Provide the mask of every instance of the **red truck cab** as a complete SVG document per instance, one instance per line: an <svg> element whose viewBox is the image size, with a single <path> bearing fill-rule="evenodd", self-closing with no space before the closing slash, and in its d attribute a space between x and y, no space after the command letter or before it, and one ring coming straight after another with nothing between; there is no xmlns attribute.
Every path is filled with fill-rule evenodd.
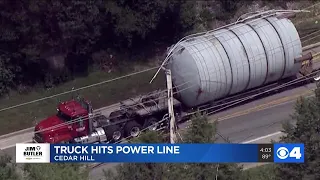
<svg viewBox="0 0 320 180"><path fill-rule="evenodd" d="M79 99L73 99L69 101L63 102L58 104L57 110L57 114L49 117L39 122L35 127L35 134L34 139L33 137L34 142L41 143L66 143L73 142L74 138L83 136L88 135L89 131L89 114L93 111L90 103L82 99L78 98Z"/></svg>

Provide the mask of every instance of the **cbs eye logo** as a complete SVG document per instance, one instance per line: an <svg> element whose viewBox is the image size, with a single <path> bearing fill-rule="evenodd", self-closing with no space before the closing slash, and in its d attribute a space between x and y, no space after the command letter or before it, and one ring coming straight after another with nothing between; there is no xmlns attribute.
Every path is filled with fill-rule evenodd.
<svg viewBox="0 0 320 180"><path fill-rule="evenodd" d="M298 159L300 159L302 155L301 156L300 147L294 147L289 153L289 150L285 147L281 147L277 149L276 153L278 158L283 160L289 158L287 157Z"/></svg>
<svg viewBox="0 0 320 180"><path fill-rule="evenodd" d="M284 147L280 147L277 151L277 155L279 159L285 159L289 156L289 152L288 149Z"/></svg>

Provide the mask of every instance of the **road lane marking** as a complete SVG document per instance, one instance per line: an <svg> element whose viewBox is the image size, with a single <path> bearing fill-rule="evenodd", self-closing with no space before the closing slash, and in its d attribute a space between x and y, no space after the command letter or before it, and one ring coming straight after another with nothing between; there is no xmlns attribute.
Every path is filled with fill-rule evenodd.
<svg viewBox="0 0 320 180"><path fill-rule="evenodd" d="M293 101L291 100L295 100L299 97L304 96L311 97L314 89L310 89L312 90L308 90L293 96L289 96L279 99L263 104L257 106L244 110L236 112L232 114L217 118L217 121L221 121L237 117L252 113L253 112L255 112L278 106L281 105L291 102Z"/></svg>
<svg viewBox="0 0 320 180"><path fill-rule="evenodd" d="M279 131L274 133L273 133L265 135L266 136L262 136L248 141L242 142L242 144L247 144L251 143L265 139L278 135L283 134L283 132ZM271 163L261 163L257 162L259 163L240 163L243 165L243 169L245 170L259 166L269 164ZM269 141L268 143L270 143Z"/></svg>
<svg viewBox="0 0 320 180"><path fill-rule="evenodd" d="M282 134L282 132L280 131L273 133L265 135L266 136L262 136L248 141L242 142L242 144L247 144L258 141L264 139L277 135Z"/></svg>
<svg viewBox="0 0 320 180"><path fill-rule="evenodd" d="M0 150L3 150L11 148L16 146L16 144L12 144L14 145L11 145L0 148ZM32 143L32 140L26 140L28 141L20 142L18 143Z"/></svg>
<svg viewBox="0 0 320 180"><path fill-rule="evenodd" d="M28 128L17 131L6 134L0 136L0 140L1 139L9 138L13 136L18 135L25 133L28 133L34 129L34 127L29 127L31 128Z"/></svg>

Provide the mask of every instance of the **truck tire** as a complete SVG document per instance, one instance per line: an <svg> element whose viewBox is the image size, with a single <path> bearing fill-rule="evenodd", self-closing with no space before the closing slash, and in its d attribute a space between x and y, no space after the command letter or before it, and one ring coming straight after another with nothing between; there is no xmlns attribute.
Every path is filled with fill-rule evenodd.
<svg viewBox="0 0 320 180"><path fill-rule="evenodd" d="M148 128L149 131L156 131L158 129L159 125L158 121L155 117L151 117L147 119L145 124L145 128Z"/></svg>
<svg viewBox="0 0 320 180"><path fill-rule="evenodd" d="M130 121L125 125L124 130L125 128L126 137L137 137L139 136L141 132L141 128L142 128L140 124L139 124L135 121Z"/></svg>
<svg viewBox="0 0 320 180"><path fill-rule="evenodd" d="M114 125L110 126L105 128L105 129L107 137L108 140L112 142L117 142L121 140L123 136L123 132L119 126L117 125Z"/></svg>

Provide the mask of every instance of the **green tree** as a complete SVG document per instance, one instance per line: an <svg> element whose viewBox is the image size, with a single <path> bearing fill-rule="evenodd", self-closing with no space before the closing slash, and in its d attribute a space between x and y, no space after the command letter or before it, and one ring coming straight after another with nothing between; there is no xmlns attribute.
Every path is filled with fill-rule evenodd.
<svg viewBox="0 0 320 180"><path fill-rule="evenodd" d="M242 168L235 164L216 164L212 163L208 164L193 163L191 164L171 164L170 171L170 179L215 179L216 177L220 180L228 180L239 179L241 175ZM207 117L202 115L197 115L192 118L191 122L192 122L191 126L186 132L183 136L183 143L214 143L216 139L217 129L217 122L210 123Z"/></svg>
<svg viewBox="0 0 320 180"><path fill-rule="evenodd" d="M284 130L285 136L281 137L281 142L288 143L304 143L305 147L305 163L301 164L280 164L277 168L277 175L278 179L286 179L291 180L300 179L298 180L320 179L320 165L319 167L320 159L320 135L319 137L320 127L320 90L318 87L315 92L316 96L315 97L305 98L300 98L297 102L295 107L295 111L292 117L296 121L296 125L288 123L284 124Z"/></svg>
<svg viewBox="0 0 320 180"><path fill-rule="evenodd" d="M6 93L8 93L9 89L13 84L14 83L13 80L15 75L14 71L15 72L14 68L11 64L10 66L10 56L9 58L7 54L1 54L0 57L0 95Z"/></svg>
<svg viewBox="0 0 320 180"><path fill-rule="evenodd" d="M141 0L136 1L128 0L97 0L93 1L83 0L72 0L68 1L58 0L52 0L44 1L40 0L10 1L6 0L0 2L0 18L2 22L0 32L0 95L7 92L11 88L17 88L26 86L31 87L40 83L46 87L50 87L69 80L80 75L87 75L89 68L94 62L91 57L93 53L102 51L121 56L116 62L120 59L129 59L130 55L139 54L154 55L153 49L157 49L155 43L168 45L191 29L195 23L195 7L193 1L183 0L157 0L153 1ZM104 61L111 61L110 58Z"/></svg>
<svg viewBox="0 0 320 180"><path fill-rule="evenodd" d="M110 170L106 171L105 172L105 177L110 180L125 180L132 179L147 180L151 179L156 180L161 179L165 176L166 170L167 172L166 164L150 163L125 163L127 164L122 164L117 166L115 171ZM156 132L152 131L143 134L138 138L133 140L132 143L163 143L164 141L163 137Z"/></svg>
<svg viewBox="0 0 320 180"><path fill-rule="evenodd" d="M11 161L12 160L9 156L5 155L1 155L0 158L0 180L16 180L21 179L19 175L17 174L16 167Z"/></svg>
<svg viewBox="0 0 320 180"><path fill-rule="evenodd" d="M114 32L119 39L125 40L125 43L122 45L126 45L130 48L132 44L133 38L137 38L145 39L148 33L156 28L161 17L161 16L165 11L166 1L160 0L151 1L145 0L132 1L132 0L127 1L123 0L119 0L115 1L107 1L107 12L113 17L112 20L115 28Z"/></svg>
<svg viewBox="0 0 320 180"><path fill-rule="evenodd" d="M85 169L81 168L81 165L77 164L64 164L60 163L58 164L26 164L24 167L24 171L26 172L28 180L64 180L68 179L83 180L87 180L88 178L88 173Z"/></svg>
<svg viewBox="0 0 320 180"><path fill-rule="evenodd" d="M104 14L99 11L102 1L89 1L79 0L63 1L59 0L55 1L28 0L26 1L0 1L2 27L0 31L0 52L6 56L1 56L0 69L6 68L0 72L0 77L9 73L14 74L14 79L10 78L3 80L0 78L0 82L6 80L3 84L9 86L19 85L23 83L25 85L33 85L40 82L50 82L48 85L56 84L68 79L63 72L68 71L78 71L86 72L88 65L86 56L91 53L94 46L100 36L100 31L101 27L106 21L102 18ZM83 68L78 67L74 67L74 63ZM71 61L77 58L77 63ZM11 66L15 67L13 72ZM82 57L86 57L84 61Z"/></svg>

